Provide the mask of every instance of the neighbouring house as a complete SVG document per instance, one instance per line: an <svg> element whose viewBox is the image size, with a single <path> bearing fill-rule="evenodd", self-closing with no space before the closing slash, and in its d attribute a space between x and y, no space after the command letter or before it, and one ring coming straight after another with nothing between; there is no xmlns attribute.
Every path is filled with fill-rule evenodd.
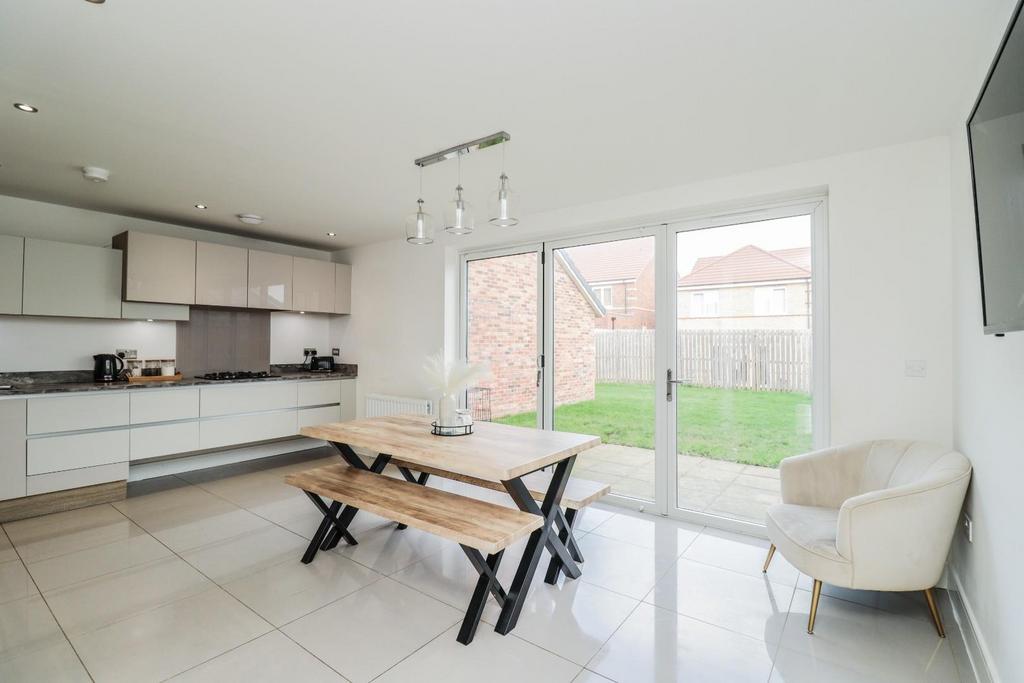
<svg viewBox="0 0 1024 683"><path fill-rule="evenodd" d="M690 272L679 279L677 287L678 305L678 328L683 329L811 329L811 259L809 246L769 251L753 245L747 245L725 255L697 259Z"/></svg>
<svg viewBox="0 0 1024 683"><path fill-rule="evenodd" d="M468 287L472 289L467 308L467 358L474 363L489 362L492 377L478 385L490 390L490 409L492 418L537 410L539 357L537 294L537 259L533 253L514 256L476 260L468 262ZM555 305L558 315L554 333L554 357L548 361L554 364L556 405L592 400L595 394L596 370L594 330L597 321L605 315L605 310L570 259L565 254L555 253Z"/></svg>
<svg viewBox="0 0 1024 683"><path fill-rule="evenodd" d="M607 313L594 324L599 329L653 329L655 325L654 302L655 284L654 251L654 237L644 237L573 247L562 250L570 255L573 262Z"/></svg>

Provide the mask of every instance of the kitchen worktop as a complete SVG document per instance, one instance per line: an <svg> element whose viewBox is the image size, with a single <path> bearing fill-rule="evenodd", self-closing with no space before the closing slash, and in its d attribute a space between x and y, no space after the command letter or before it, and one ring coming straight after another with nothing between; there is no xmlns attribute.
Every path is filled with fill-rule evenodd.
<svg viewBox="0 0 1024 683"><path fill-rule="evenodd" d="M269 368L274 377L255 379L221 380L207 380L196 377L187 377L177 381L130 383L126 381L109 383L92 382L92 371L66 371L19 373L0 373L0 385L11 385L11 389L0 389L0 398L62 393L163 389L179 387L202 386L289 381L319 381L335 379L356 379L358 367L354 364L337 364L335 372L309 372L296 365L275 365Z"/></svg>

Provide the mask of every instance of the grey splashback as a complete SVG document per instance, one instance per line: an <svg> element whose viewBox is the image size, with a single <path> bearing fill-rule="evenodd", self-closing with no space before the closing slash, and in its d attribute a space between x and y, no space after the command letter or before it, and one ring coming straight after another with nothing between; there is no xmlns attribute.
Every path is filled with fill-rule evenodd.
<svg viewBox="0 0 1024 683"><path fill-rule="evenodd" d="M270 311L204 309L192 307L189 320L176 323L177 366L185 377L210 372L241 370L268 370L270 363Z"/></svg>

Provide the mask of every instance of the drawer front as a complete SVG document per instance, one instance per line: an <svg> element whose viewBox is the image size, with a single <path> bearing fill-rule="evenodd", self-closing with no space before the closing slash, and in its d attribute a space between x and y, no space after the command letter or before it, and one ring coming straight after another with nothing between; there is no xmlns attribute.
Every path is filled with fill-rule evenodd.
<svg viewBox="0 0 1024 683"><path fill-rule="evenodd" d="M251 412L296 408L297 403L296 384L292 382L287 383L270 382L266 383L246 383L232 386L202 387L200 391L200 415L204 417L239 414Z"/></svg>
<svg viewBox="0 0 1024 683"><path fill-rule="evenodd" d="M310 406L340 403L341 393L341 380L330 380L328 381L316 381L300 382L297 386L298 406Z"/></svg>
<svg viewBox="0 0 1024 683"><path fill-rule="evenodd" d="M25 444L26 400L22 399L0 400L0 500L22 497L26 495L26 449Z"/></svg>
<svg viewBox="0 0 1024 683"><path fill-rule="evenodd" d="M27 441L27 474L33 475L129 461L129 433L127 429L116 430L37 438Z"/></svg>
<svg viewBox="0 0 1024 683"><path fill-rule="evenodd" d="M33 398L28 401L27 434L37 434L111 427L127 425L129 421L129 397L127 392L120 391L115 393L97 395Z"/></svg>
<svg viewBox="0 0 1024 683"><path fill-rule="evenodd" d="M31 496L39 494L117 481L128 480L128 463L124 462L31 476L27 477L27 495Z"/></svg>
<svg viewBox="0 0 1024 683"><path fill-rule="evenodd" d="M357 410L356 409L356 378L342 381L341 394L341 420L345 421L356 419Z"/></svg>
<svg viewBox="0 0 1024 683"><path fill-rule="evenodd" d="M130 460L134 461L199 450L199 423L194 421L180 423L133 427L130 431Z"/></svg>
<svg viewBox="0 0 1024 683"><path fill-rule="evenodd" d="M200 421L200 448L205 449L216 448L257 441L293 436L297 435L296 410L277 412Z"/></svg>
<svg viewBox="0 0 1024 683"><path fill-rule="evenodd" d="M130 414L131 424L139 424L197 418L199 414L199 388L175 390L140 390L130 395Z"/></svg>
<svg viewBox="0 0 1024 683"><path fill-rule="evenodd" d="M341 407L337 405L315 408L307 408L298 410L297 416L298 428L310 426L338 422L342 420L341 413Z"/></svg>

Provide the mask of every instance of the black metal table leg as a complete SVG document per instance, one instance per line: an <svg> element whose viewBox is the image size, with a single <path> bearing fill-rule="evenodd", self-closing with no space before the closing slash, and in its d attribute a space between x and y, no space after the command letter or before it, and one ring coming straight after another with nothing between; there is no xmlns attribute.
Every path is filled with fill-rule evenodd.
<svg viewBox="0 0 1024 683"><path fill-rule="evenodd" d="M517 622L541 557L546 546L553 551L563 564L567 575L580 575L579 570L565 546L552 531L555 516L560 510L560 503L576 457L572 456L557 464L543 502L539 509L520 478L503 482L515 502L522 510L542 515L544 522L540 529L534 531L530 536L500 614L495 631L503 635L511 631Z"/></svg>
<svg viewBox="0 0 1024 683"><path fill-rule="evenodd" d="M321 550L330 550L337 546L341 539L345 537L351 546L355 540L346 530L359 509L351 506L345 506L339 519L340 523L332 528L323 539L321 546ZM365 463L351 447L346 444L331 442L347 464L358 469L370 471L377 474L383 471L392 456L385 454L379 454L368 468Z"/></svg>
<svg viewBox="0 0 1024 683"><path fill-rule="evenodd" d="M457 638L458 642L467 645L473 640L478 625L485 607L488 594L494 592L495 585L500 590L497 580L496 575L504 550L487 556L485 562L478 550L462 546L467 555L480 573L480 575L473 593Z"/></svg>
<svg viewBox="0 0 1024 683"><path fill-rule="evenodd" d="M559 539L566 545L571 557L577 562L582 562L582 557L579 551L572 532L577 512L575 509L567 509L564 514L560 511L558 513L561 523L562 528L559 534ZM561 570L563 570L563 566L557 554L550 559L547 571L544 579L546 583L554 585Z"/></svg>

